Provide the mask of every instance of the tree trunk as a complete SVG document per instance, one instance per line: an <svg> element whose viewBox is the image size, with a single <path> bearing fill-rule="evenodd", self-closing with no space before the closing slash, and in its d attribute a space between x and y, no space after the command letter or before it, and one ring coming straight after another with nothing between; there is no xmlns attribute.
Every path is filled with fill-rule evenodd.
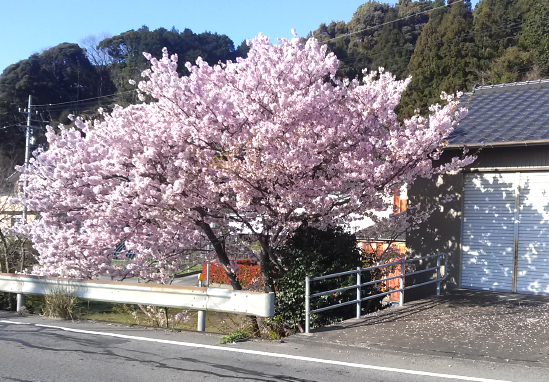
<svg viewBox="0 0 549 382"><path fill-rule="evenodd" d="M197 221L196 223L203 231L206 235L208 239L213 246L219 261L223 267L230 282L233 290L242 290L242 287L236 276L231 269L230 265L230 261L224 248L221 242L217 236L213 231L209 224L203 221ZM260 337L260 330L257 318L256 316L250 316L252 327L253 335Z"/></svg>
<svg viewBox="0 0 549 382"><path fill-rule="evenodd" d="M233 289L236 290L242 290L242 287L238 280L236 276L232 271L230 267L230 261L224 248L221 242L215 234L209 224L202 221L198 221L197 225L202 229L213 246L219 261L224 269L230 282Z"/></svg>
<svg viewBox="0 0 549 382"><path fill-rule="evenodd" d="M233 289L234 290L242 290L242 287L238 280L236 276L232 271L230 267L230 261L224 248L221 242L217 237L211 228L210 225L204 222L196 222L202 229L215 249L216 254L225 271ZM260 330L257 318L256 316L250 316L250 319L252 326L253 335L259 337L260 335Z"/></svg>
<svg viewBox="0 0 549 382"><path fill-rule="evenodd" d="M265 236L258 237L262 249L260 255L260 260L261 272L264 284L264 289L266 293L275 293L274 282L272 274L271 254L272 250L269 242L269 238Z"/></svg>

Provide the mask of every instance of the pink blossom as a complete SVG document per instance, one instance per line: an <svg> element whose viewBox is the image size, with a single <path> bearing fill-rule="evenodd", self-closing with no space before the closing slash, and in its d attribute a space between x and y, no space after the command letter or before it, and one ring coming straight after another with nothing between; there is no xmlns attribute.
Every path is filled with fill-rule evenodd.
<svg viewBox="0 0 549 382"><path fill-rule="evenodd" d="M446 138L465 111L457 109L457 99L444 95L446 105L433 105L428 119L417 114L399 124L394 110L411 79L397 81L388 71L365 72L362 82L337 79L338 59L313 38L303 44L296 38L272 45L267 37L260 35L251 41L248 58L213 66L199 58L195 65L185 64L190 73L188 77L177 76L177 56L170 57L165 49L160 59L145 54L151 65L138 85L139 91L156 101L115 108L100 121L76 121L76 128L61 128L57 135L50 127L47 136L52 149L38 154L27 170L20 169L29 183L23 203L42 216L23 233L32 239L40 257L35 273L76 277L94 277L105 272L122 277L134 277L166 283L173 273L195 260L207 241L202 222L212 229L217 237L246 234L263 242L266 248L276 248L304 221L318 227L345 223L354 215L387 208L384 198L396 188L440 171L454 170L471 161L470 157L455 160L441 168L434 168L432 160L437 158ZM112 265L114 246L125 242L126 249L117 256L125 259L125 265ZM124 258L130 251L135 257Z"/></svg>

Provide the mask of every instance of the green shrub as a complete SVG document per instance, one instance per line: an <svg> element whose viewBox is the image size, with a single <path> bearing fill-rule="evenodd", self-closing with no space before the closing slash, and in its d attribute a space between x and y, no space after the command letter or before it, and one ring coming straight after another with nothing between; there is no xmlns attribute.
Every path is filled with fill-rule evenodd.
<svg viewBox="0 0 549 382"><path fill-rule="evenodd" d="M0 310L15 310L16 308L16 303L15 294L13 294L5 292L0 292Z"/></svg>
<svg viewBox="0 0 549 382"><path fill-rule="evenodd" d="M291 239L277 252L284 270L277 272L275 279L277 292L275 303L275 318L284 323L285 328L290 331L303 330L305 319L304 305L305 301L305 276L313 277L352 270L363 266L361 259L361 253L357 246L355 236L344 232L341 228L330 228L324 231L308 227L301 227L296 231ZM352 317L356 314L356 305L352 304L346 306L312 315L311 320L311 327L316 327ZM356 273L352 275L312 282L311 287L311 294L352 285L356 285ZM310 310L356 299L356 289L322 296L311 299ZM362 282L367 282L365 273L362 273ZM362 288L363 296L368 293L367 288Z"/></svg>

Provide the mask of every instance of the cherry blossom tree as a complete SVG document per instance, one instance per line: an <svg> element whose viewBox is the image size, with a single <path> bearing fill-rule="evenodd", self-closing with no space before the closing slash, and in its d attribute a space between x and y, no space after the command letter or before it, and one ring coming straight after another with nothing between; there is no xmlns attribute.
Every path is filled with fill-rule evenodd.
<svg viewBox="0 0 549 382"><path fill-rule="evenodd" d="M151 65L138 87L143 103L124 108L118 107L98 121L76 120L76 127L47 132L51 150L38 153L23 177L30 181L23 202L31 209L40 212L42 218L27 228L24 234L31 237L40 255L40 265L35 272L78 277L93 277L102 272L109 272L115 277L137 276L149 280L168 282L169 275L183 266L209 241L235 288L240 289L224 239L229 235L245 234L260 244L262 273L267 291L272 291L269 269L278 263L275 249L300 225L306 223L320 228L347 222L355 217L386 208L384 196L419 177L428 177L437 172L451 170L468 163L471 159L456 159L442 168L435 168L432 162L439 157L444 141L465 111L457 109L457 99L443 94L445 105L432 105L429 117L416 115L400 124L394 110L411 79L399 81L384 71L365 73L362 80L342 81L335 77L338 59L312 38L303 44L298 38L272 43L261 35L251 41L248 58L211 66L199 58L195 65L185 64L191 75L180 78L177 73L177 58L165 50L161 60L145 54ZM123 269L112 265L113 246L122 242L136 255Z"/></svg>

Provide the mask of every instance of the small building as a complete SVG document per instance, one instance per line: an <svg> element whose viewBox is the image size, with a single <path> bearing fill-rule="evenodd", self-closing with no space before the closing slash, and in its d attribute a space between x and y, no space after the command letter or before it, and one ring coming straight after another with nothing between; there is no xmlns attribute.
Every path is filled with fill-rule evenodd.
<svg viewBox="0 0 549 382"><path fill-rule="evenodd" d="M19 181L20 172L13 172L11 175L4 179L0 179L0 225L2 228L13 227L14 225L23 223L23 205L19 204L12 204L11 199L17 196L20 188ZM37 213L29 211L27 217L29 221L37 218Z"/></svg>
<svg viewBox="0 0 549 382"><path fill-rule="evenodd" d="M409 192L410 203L436 206L435 211L420 228L407 233L406 244L409 257L418 257L440 252L448 254L448 281L445 287L530 294L549 294L549 80L536 81L477 87L462 97L462 103L469 111L450 137L441 162L462 154L464 148L470 149L469 153L478 155L475 162L458 173L438 176L430 180L420 179L413 184ZM408 292L405 300L417 299L434 293L433 285ZM446 194L454 196L450 202L444 200Z"/></svg>

